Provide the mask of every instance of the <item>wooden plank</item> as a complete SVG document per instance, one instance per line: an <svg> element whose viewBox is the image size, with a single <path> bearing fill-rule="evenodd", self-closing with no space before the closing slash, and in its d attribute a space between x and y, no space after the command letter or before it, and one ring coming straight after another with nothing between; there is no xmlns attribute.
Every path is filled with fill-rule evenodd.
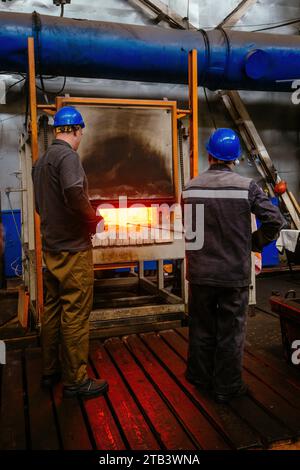
<svg viewBox="0 0 300 470"><path fill-rule="evenodd" d="M103 376L109 383L109 399L125 435L131 450L146 450L150 449L154 450L161 449L149 426L123 381L121 377L104 348L99 342L92 342L90 349L90 353L91 359L99 375Z"/></svg>
<svg viewBox="0 0 300 470"><path fill-rule="evenodd" d="M176 383L159 363L148 349L136 335L130 335L124 340L132 353L156 386L172 410L189 434L197 444L197 447L203 449L228 449L229 446L207 419Z"/></svg>
<svg viewBox="0 0 300 470"><path fill-rule="evenodd" d="M117 290L113 289L113 290L102 291L98 292L94 289L94 303L102 302L121 299L127 299L127 300L138 295L137 289L125 290L121 289Z"/></svg>
<svg viewBox="0 0 300 470"><path fill-rule="evenodd" d="M7 347L7 350L13 350L21 348L30 347L28 346L37 347L38 345L38 337L39 336L35 335L28 334L23 336L17 337L5 338L5 342ZM2 331L0 327L0 336L1 338Z"/></svg>
<svg viewBox="0 0 300 470"><path fill-rule="evenodd" d="M102 396L82 401L82 405L85 410L91 430L93 434L96 448L99 450L125 450L126 448L119 431L116 423L109 408L106 398L107 397ZM88 370L89 376L93 377L94 374L89 366Z"/></svg>
<svg viewBox="0 0 300 470"><path fill-rule="evenodd" d="M300 389L300 379L299 370L294 367L286 362L282 357L282 360L270 355L261 350L257 351L246 347L246 353L250 355L254 359L259 362L263 363L267 367L268 367L275 373L279 375L279 380L283 382L287 381L296 388Z"/></svg>
<svg viewBox="0 0 300 470"><path fill-rule="evenodd" d="M298 214L300 214L300 206L294 195L292 191L287 191L288 195L292 202Z"/></svg>
<svg viewBox="0 0 300 470"><path fill-rule="evenodd" d="M155 303L159 303L159 295L154 295L132 296L124 297L124 293L122 298L111 298L96 296L96 298L93 302L97 304L97 308L104 307L114 308L143 306Z"/></svg>
<svg viewBox="0 0 300 470"><path fill-rule="evenodd" d="M280 395L293 406L298 409L300 409L300 400L299 389L295 387L290 383L286 381L280 380L280 375L272 371L272 369L257 361L251 356L247 353L245 353L244 358L244 367L250 372L275 391L279 395Z"/></svg>
<svg viewBox="0 0 300 470"><path fill-rule="evenodd" d="M246 396L238 399L233 400L230 404L231 409L249 424L248 425L254 429L260 436L262 441L268 446L272 445L273 442L288 442L292 437L292 433L288 430L286 426L280 424L274 416L268 416L270 415L256 403L253 402L250 397ZM162 332L161 335L178 353L181 357L185 358L188 344L181 335L171 335L172 332Z"/></svg>
<svg viewBox="0 0 300 470"><path fill-rule="evenodd" d="M183 304L172 304L168 305L158 305L144 306L125 308L103 309L98 309L92 310L90 317L90 321L97 321L110 320L116 318L127 318L139 316L142 317L156 313L161 315L165 314L176 313L184 313L185 309Z"/></svg>
<svg viewBox="0 0 300 470"><path fill-rule="evenodd" d="M230 407L255 430L258 432L265 446L270 447L275 443L290 443L292 439L292 433L288 430L286 426L282 425L275 419L267 414L262 408L252 401L250 397L246 396L245 397L237 398L230 402Z"/></svg>
<svg viewBox="0 0 300 470"><path fill-rule="evenodd" d="M188 341L189 337L189 328L187 327L183 327L179 328L176 328L175 331L185 339Z"/></svg>
<svg viewBox="0 0 300 470"><path fill-rule="evenodd" d="M104 328L119 327L128 326L143 325L148 324L151 330L151 325L159 324L161 322L170 322L175 321L182 320L184 314L180 313L170 313L172 314L154 315L148 315L145 317L136 317L129 318L131 317L125 319L119 318L107 320L101 322L100 320L91 322L90 324L90 328ZM113 333L111 336L115 336Z"/></svg>
<svg viewBox="0 0 300 470"><path fill-rule="evenodd" d="M95 279L95 287L98 292L98 289L103 289L105 290L114 288L119 289L121 286L122 288L129 287L127 288L137 287L139 283L139 281L138 277L134 276L129 276L127 277L113 278Z"/></svg>
<svg viewBox="0 0 300 470"><path fill-rule="evenodd" d="M62 395L62 384L59 384L53 388L53 397L54 401L59 425L63 448L65 450L90 450L92 447L88 434L81 410L78 399L76 398L70 398L64 399Z"/></svg>
<svg viewBox="0 0 300 470"><path fill-rule="evenodd" d="M22 367L21 350L16 351L7 351L6 364L3 366L2 375L1 412L0 417L0 449L5 450L22 450L26 449L25 420L24 411L23 390Z"/></svg>
<svg viewBox="0 0 300 470"><path fill-rule="evenodd" d="M25 352L27 384L29 410L31 445L32 450L52 450L59 449L59 442L54 417L50 390L43 390L40 385L41 373L42 366L41 361L41 348L36 348L32 349L28 348Z"/></svg>
<svg viewBox="0 0 300 470"><path fill-rule="evenodd" d="M188 344L186 340L181 336L172 330L168 330L170 331L164 331L160 332L160 336L169 344L169 346L175 350L177 354L179 354L186 361L188 349Z"/></svg>
<svg viewBox="0 0 300 470"><path fill-rule="evenodd" d="M139 404L139 407L144 409L145 414L151 424L157 438L162 448L170 450L191 450L196 448L182 427L172 413L141 368L137 364L134 359L120 339L116 338L112 338L105 342L105 348L109 353L121 374L123 380L129 388L132 395Z"/></svg>
<svg viewBox="0 0 300 470"><path fill-rule="evenodd" d="M293 437L296 438L300 436L300 411L296 409L258 379L245 370L244 375L245 380L250 388L250 393L257 403L264 407L267 412L289 428L289 429L293 431Z"/></svg>
<svg viewBox="0 0 300 470"><path fill-rule="evenodd" d="M228 439L232 444L235 449L261 448L262 446L259 438L228 406L215 403L211 398L208 393L199 392L196 387L189 383L185 377L186 365L185 361L181 358L164 342L160 336L150 333L141 335L141 336L153 353L162 361L164 366L172 376L175 381L178 382L187 394L192 397L203 412L215 425Z"/></svg>
<svg viewBox="0 0 300 470"><path fill-rule="evenodd" d="M137 333L151 331L158 331L162 329L176 328L181 325L181 320L176 320L164 321L160 321L145 323L136 323L135 325L129 324L131 325L125 324L116 326L106 327L102 327L99 321L99 326L91 324L90 327L90 339L102 338L106 339L115 336L121 336L126 335L132 333Z"/></svg>

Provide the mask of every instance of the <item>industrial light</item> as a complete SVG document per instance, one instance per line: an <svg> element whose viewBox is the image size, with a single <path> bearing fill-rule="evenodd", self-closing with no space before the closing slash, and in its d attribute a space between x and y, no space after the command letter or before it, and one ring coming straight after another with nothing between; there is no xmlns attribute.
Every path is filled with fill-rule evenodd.
<svg viewBox="0 0 300 470"><path fill-rule="evenodd" d="M70 4L71 2L71 0L53 0L53 4L57 6L60 6L61 7L61 11L60 16L63 17L64 15L64 7L66 4Z"/></svg>
<svg viewBox="0 0 300 470"><path fill-rule="evenodd" d="M57 6L65 5L66 4L70 4L71 2L71 0L53 0L53 4Z"/></svg>

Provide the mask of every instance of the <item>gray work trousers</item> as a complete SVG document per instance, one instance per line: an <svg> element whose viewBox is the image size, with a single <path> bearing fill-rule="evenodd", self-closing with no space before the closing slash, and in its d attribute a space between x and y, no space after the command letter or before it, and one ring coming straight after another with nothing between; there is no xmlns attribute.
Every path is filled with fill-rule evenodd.
<svg viewBox="0 0 300 470"><path fill-rule="evenodd" d="M213 387L216 393L229 394L238 390L242 384L242 366L248 305L249 287L218 287L202 285L189 284L189 342L187 375L201 386L206 387Z"/></svg>

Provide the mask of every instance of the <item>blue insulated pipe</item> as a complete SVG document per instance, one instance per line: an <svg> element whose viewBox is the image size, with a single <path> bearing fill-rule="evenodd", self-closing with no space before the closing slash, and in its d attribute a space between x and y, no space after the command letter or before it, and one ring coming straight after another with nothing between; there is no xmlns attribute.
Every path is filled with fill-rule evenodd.
<svg viewBox="0 0 300 470"><path fill-rule="evenodd" d="M291 91L292 80L300 78L300 36L288 36L223 30L223 29L191 31L170 29L153 26L141 26L84 20L80 20L40 15L36 13L30 14L4 13L0 12L0 70L11 72L27 72L27 38L32 35L35 39L37 69L40 74L51 75L174 83L187 83L187 72L188 52L192 49L198 49L198 59L199 85L203 85L213 90L218 89Z"/></svg>

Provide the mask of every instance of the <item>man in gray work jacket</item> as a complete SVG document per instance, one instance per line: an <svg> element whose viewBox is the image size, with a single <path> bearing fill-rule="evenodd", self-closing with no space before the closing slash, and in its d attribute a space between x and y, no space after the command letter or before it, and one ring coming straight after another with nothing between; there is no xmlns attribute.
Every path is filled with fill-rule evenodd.
<svg viewBox="0 0 300 470"><path fill-rule="evenodd" d="M240 141L236 133L230 129L218 129L212 135L207 145L210 168L189 182L182 194L185 215L187 271L187 278L189 282L189 348L186 378L200 388L213 390L216 401L224 403L247 392L247 388L242 381L242 365L247 313L249 286L251 277L251 251L261 252L262 248L276 238L284 222L278 208L274 206L256 183L251 179L243 177L233 172L234 163L241 153ZM252 234L251 227L251 213L255 214L261 222L260 228ZM199 228L205 232L200 234Z"/></svg>
<svg viewBox="0 0 300 470"><path fill-rule="evenodd" d="M33 175L36 209L40 216L44 262L46 266L44 277L45 295L41 337L42 342L43 372L41 383L43 387L50 387L60 380L61 373L64 386L63 391L64 397L79 396L83 398L95 397L108 391L107 381L89 377L87 371L89 343L89 317L92 309L94 280L91 235L95 233L97 225L102 220L102 216L97 216L89 201L87 189L87 179L77 151L80 143L85 125L81 115L74 107L64 107L57 112L54 118L55 139L44 154L34 165ZM61 350L59 355L59 345Z"/></svg>

